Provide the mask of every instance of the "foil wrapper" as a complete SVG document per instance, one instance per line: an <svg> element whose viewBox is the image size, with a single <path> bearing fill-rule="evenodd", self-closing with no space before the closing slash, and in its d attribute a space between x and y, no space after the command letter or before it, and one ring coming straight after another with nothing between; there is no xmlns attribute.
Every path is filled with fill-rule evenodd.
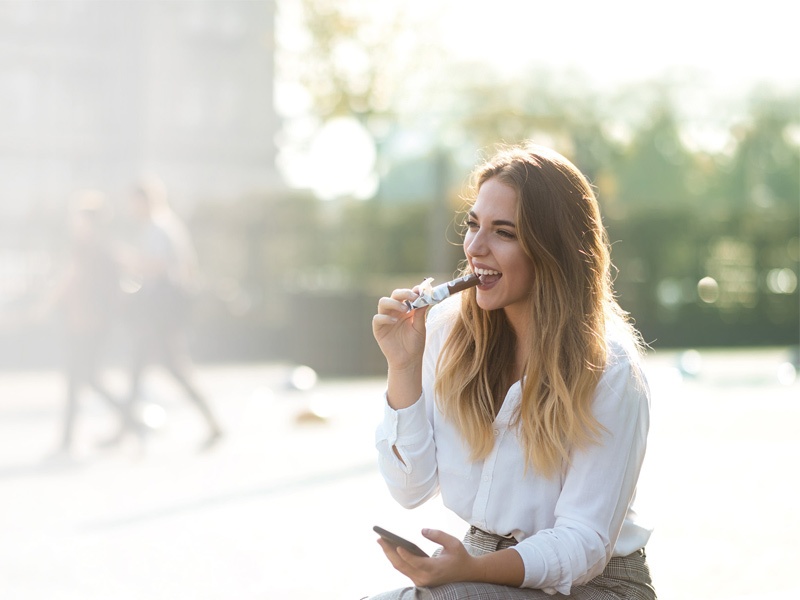
<svg viewBox="0 0 800 600"><path fill-rule="evenodd" d="M479 278L475 275L471 274L433 287L430 285L434 278L426 278L419 286L419 296L414 302L406 302L409 311L427 306L435 305L449 297L451 294L476 285L480 282Z"/></svg>

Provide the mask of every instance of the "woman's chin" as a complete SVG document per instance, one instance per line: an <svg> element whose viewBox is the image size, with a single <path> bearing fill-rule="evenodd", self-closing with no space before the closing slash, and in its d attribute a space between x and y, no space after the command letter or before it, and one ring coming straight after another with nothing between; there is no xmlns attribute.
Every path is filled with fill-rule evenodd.
<svg viewBox="0 0 800 600"><path fill-rule="evenodd" d="M503 308L489 298L484 297L478 292L476 299L477 304L482 310L489 311Z"/></svg>

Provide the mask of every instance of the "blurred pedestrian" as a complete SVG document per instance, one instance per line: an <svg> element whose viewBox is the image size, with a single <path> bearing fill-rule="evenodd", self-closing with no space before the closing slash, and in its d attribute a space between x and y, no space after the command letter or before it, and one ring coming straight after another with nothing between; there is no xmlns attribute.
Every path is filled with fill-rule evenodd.
<svg viewBox="0 0 800 600"><path fill-rule="evenodd" d="M438 530L423 530L423 535L442 547L435 557L416 556L394 542L378 540L391 563L417 586L382 594L375 599L493 599L542 600L556 596L590 600L605 598L646 600L655 598L644 549L651 532L634 508L637 483L644 456L649 422L649 394L640 365L640 338L613 297L609 247L592 187L572 163L550 149L529 145L506 149L476 169L474 195L464 219L465 271L480 276L480 284L431 308L408 309L420 290L400 289L380 299L372 328L389 367L383 421L376 434L380 470L394 498L410 509L437 495L470 526L464 541Z"/></svg>
<svg viewBox="0 0 800 600"><path fill-rule="evenodd" d="M185 392L208 425L208 435L203 445L204 449L214 444L222 437L222 430L208 403L194 379L192 362L188 350L187 329L190 325L192 301L196 288L198 271L195 251L187 229L183 223L168 205L166 189L160 179L146 176L135 186L131 207L138 229L137 242L123 258L128 272L137 282L137 289L130 297L128 316L131 340L130 386L127 405L131 414L136 414L142 391L142 381L147 367L158 364L163 366Z"/></svg>
<svg viewBox="0 0 800 600"><path fill-rule="evenodd" d="M104 194L98 191L88 190L77 193L70 215L70 228L71 240L69 262L63 275L50 295L36 309L39 318L54 310L59 314L62 332L64 373L66 378L66 401L59 452L67 454L73 449L75 425L78 408L79 395L84 388L92 388L126 424L127 414L121 401L111 393L101 378L102 360L120 304L119 269L108 235L108 216Z"/></svg>

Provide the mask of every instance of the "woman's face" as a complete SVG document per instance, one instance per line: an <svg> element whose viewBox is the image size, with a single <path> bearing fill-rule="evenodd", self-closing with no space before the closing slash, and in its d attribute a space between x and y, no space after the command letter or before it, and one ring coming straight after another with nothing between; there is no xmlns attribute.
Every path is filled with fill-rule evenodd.
<svg viewBox="0 0 800 600"><path fill-rule="evenodd" d="M477 303L484 310L504 309L509 319L515 323L517 315L527 319L530 296L534 278L532 262L525 253L519 241L516 227L518 198L514 189L493 177L481 185L475 202L467 217L467 229L463 244L466 257L473 271L482 276L482 284L477 287Z"/></svg>

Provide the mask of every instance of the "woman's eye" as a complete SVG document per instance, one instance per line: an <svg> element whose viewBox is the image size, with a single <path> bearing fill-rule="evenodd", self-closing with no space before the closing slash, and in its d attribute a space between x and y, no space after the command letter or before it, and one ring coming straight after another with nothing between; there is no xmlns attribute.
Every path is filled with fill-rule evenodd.
<svg viewBox="0 0 800 600"><path fill-rule="evenodd" d="M497 234L502 237L509 239L515 239L516 237L514 233L506 230L497 230Z"/></svg>
<svg viewBox="0 0 800 600"><path fill-rule="evenodd" d="M477 229L478 225L474 220L468 219L464 221L464 227L471 230Z"/></svg>

